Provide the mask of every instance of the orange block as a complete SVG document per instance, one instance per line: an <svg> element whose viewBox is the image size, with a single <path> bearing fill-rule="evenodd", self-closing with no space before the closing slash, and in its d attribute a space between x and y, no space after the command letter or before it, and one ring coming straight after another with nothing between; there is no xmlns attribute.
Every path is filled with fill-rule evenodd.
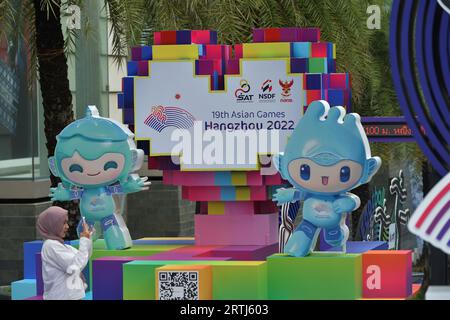
<svg viewBox="0 0 450 320"><path fill-rule="evenodd" d="M159 300L212 300L212 275L211 266L207 265L166 265L155 270L156 281L155 279L156 299Z"/></svg>
<svg viewBox="0 0 450 320"><path fill-rule="evenodd" d="M363 297L366 298L406 298L412 294L412 254L411 250L376 250L367 252L362 255Z"/></svg>

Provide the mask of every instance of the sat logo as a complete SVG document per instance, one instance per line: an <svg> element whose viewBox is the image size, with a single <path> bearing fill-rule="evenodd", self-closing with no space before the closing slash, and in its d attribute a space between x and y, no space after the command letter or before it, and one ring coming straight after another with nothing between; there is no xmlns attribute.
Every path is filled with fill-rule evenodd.
<svg viewBox="0 0 450 320"><path fill-rule="evenodd" d="M406 298L412 294L412 254L411 250L375 250L366 252L362 256L362 278L363 291L362 293L364 298Z"/></svg>
<svg viewBox="0 0 450 320"><path fill-rule="evenodd" d="M252 102L253 98L253 94L247 94L250 90L251 89L250 85L247 80L243 79L240 82L240 88L236 89L234 94L237 99L237 102Z"/></svg>

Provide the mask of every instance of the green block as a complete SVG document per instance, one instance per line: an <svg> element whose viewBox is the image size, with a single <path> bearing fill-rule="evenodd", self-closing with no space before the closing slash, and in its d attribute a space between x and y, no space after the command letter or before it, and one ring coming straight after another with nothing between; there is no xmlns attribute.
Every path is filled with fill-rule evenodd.
<svg viewBox="0 0 450 320"><path fill-rule="evenodd" d="M244 264L252 265L256 262L224 261L210 261L190 260L186 261L166 260L156 260L152 261L146 260L138 260L123 264L123 300L155 300L155 269L168 265L209 265L213 267L213 288L214 292L218 291L214 284L216 279L222 283L230 273L224 269L228 267L245 269ZM259 297L265 298L265 284L253 289L245 288L245 295L236 292L244 289L240 287L244 278L235 276L228 276L228 279L232 279L234 286L234 295L235 299L241 299L237 296L251 296L251 299L256 299ZM249 276L250 272L248 270L253 269L254 272L258 268L257 276L252 275L253 279L260 279L264 273L265 263L261 263L261 265L252 267L244 271L245 276ZM230 285L227 285L227 293L213 293L214 300L231 294ZM254 285L257 283L251 279L244 283ZM223 268L218 271L218 275L215 275L217 266Z"/></svg>
<svg viewBox="0 0 450 320"><path fill-rule="evenodd" d="M309 58L309 67L308 72L311 73L327 73L327 63L326 58Z"/></svg>
<svg viewBox="0 0 450 320"><path fill-rule="evenodd" d="M351 300L360 298L362 289L362 262L360 254L318 253L313 253L306 257L291 257L284 254L276 254L267 258L268 278L268 299L327 300Z"/></svg>
<svg viewBox="0 0 450 320"><path fill-rule="evenodd" d="M235 261L237 264L232 264L214 265L212 270L213 300L267 300L267 263L264 261Z"/></svg>

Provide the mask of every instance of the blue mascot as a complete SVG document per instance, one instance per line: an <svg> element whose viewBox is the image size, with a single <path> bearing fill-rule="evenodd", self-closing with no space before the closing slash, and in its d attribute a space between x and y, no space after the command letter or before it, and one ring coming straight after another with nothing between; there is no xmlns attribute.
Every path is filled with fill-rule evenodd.
<svg viewBox="0 0 450 320"><path fill-rule="evenodd" d="M78 232L82 227L82 222L86 221L89 226L97 231L93 237L97 239L102 232L108 249L125 249L131 247L132 241L128 230L121 215L117 214L117 210L112 194L124 194L148 189L147 177L141 178L132 172L136 171L142 166L144 154L142 150L137 149L133 140L134 135L123 125L111 119L100 117L97 108L93 106L89 106L86 113L86 117L73 122L63 129L57 137L57 143L54 156L49 158L49 167L53 175L60 177L62 182L55 188L50 189L51 200L66 201L80 199L80 211L83 218L78 227Z"/></svg>
<svg viewBox="0 0 450 320"><path fill-rule="evenodd" d="M303 201L303 220L288 240L284 248L284 252L292 256L303 257L309 254L314 247L320 230L323 229L325 241L332 246L343 246L348 238L348 228L345 224L346 214L356 210L360 204L360 199L355 195L348 192L362 184L367 183L380 167L382 160L378 157L372 157L367 137L361 124L359 115L354 113L346 114L345 109L339 106L330 108L326 101L321 100L312 102L290 137L283 154L274 156L274 163L283 178L291 183L294 188L279 188L273 197L278 206L290 202Z"/></svg>

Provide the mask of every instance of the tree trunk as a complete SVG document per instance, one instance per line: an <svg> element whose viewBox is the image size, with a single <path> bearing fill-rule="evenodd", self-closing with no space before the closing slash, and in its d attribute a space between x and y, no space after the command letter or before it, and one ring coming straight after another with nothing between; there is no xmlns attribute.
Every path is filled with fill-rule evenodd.
<svg viewBox="0 0 450 320"><path fill-rule="evenodd" d="M43 103L45 134L47 143L48 157L53 156L56 144L56 137L62 129L74 120L72 105L72 97L69 85L67 60L64 51L64 40L61 26L60 15L60 10L61 0L49 1L50 9L44 7L41 11L41 0L34 0L36 36L36 47L37 53L39 78ZM69 210L69 232L68 239L72 239L77 238L76 233L76 228L79 218L79 211L78 204L74 202L55 202L54 204ZM52 186L56 186L61 180L50 173L50 177Z"/></svg>

